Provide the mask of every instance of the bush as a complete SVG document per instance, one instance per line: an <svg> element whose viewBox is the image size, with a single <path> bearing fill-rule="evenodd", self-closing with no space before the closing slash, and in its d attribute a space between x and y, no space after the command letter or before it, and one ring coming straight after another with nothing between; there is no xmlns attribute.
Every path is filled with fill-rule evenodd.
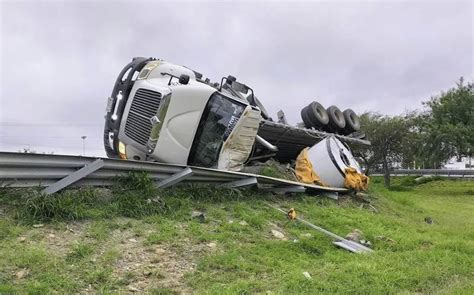
<svg viewBox="0 0 474 295"><path fill-rule="evenodd" d="M188 215L190 210L194 209L192 203L221 202L243 199L244 195L238 189L221 188L213 186L207 186L191 185L174 187L166 190L158 190L154 182L146 173L138 172L130 172L123 176L117 177L111 190L91 189L68 190L47 196L37 191L32 191L11 204L17 208L17 217L27 223L44 222L66 220L75 220L87 218L108 218L116 216L130 217L135 218L159 214L164 214L175 217ZM246 196L253 198L254 194L249 192Z"/></svg>
<svg viewBox="0 0 474 295"><path fill-rule="evenodd" d="M67 190L56 194L48 195L33 191L20 199L16 199L8 203L17 208L17 217L27 223L69 220L77 220L87 218L108 218L116 216L121 216L135 218L157 214L183 218L188 216L195 205L200 203L234 201L240 200L244 198L253 198L254 194L248 191L244 194L239 190L210 186L188 185L178 186L164 190L158 190L155 183L146 173L138 172L130 172L126 175L116 178L111 190L97 189L90 189Z"/></svg>
<svg viewBox="0 0 474 295"><path fill-rule="evenodd" d="M157 196L150 198L151 196L136 190L134 191L125 191L115 197L112 201L112 207L116 210L115 214L120 216L131 217L140 217L150 215L163 213L165 211L166 207L165 203Z"/></svg>
<svg viewBox="0 0 474 295"><path fill-rule="evenodd" d="M405 176L400 178L400 186L411 187L416 185L417 184L416 179L418 177L414 176Z"/></svg>
<svg viewBox="0 0 474 295"><path fill-rule="evenodd" d="M23 205L19 206L19 211L17 216L28 223L37 222L46 222L54 220L75 220L93 217L110 217L115 216L136 217L153 214L161 213L164 209L164 203L155 200L157 191L153 181L149 178L147 174L139 172L131 172L124 176L118 177L112 189L112 195L109 197L104 197L98 190L90 189L68 190L51 195L47 195L34 191L27 195Z"/></svg>
<svg viewBox="0 0 474 295"><path fill-rule="evenodd" d="M156 186L153 180L149 177L148 173L144 172L139 172L131 171L123 176L119 176L114 179L114 184L111 190L116 193L121 193L127 191L134 191L139 192L146 197L150 197L154 195L157 191Z"/></svg>
<svg viewBox="0 0 474 295"><path fill-rule="evenodd" d="M46 195L41 193L35 192L27 198L25 203L19 213L19 217L29 222L36 221L45 222L43 221L58 220L75 220L84 218L86 215L87 208L91 207L96 201L94 194L91 190L79 190L77 191L67 191L60 194Z"/></svg>

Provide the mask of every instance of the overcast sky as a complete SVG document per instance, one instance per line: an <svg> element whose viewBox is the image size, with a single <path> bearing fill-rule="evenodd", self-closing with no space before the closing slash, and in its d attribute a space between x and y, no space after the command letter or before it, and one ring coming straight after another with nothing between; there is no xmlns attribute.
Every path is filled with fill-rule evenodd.
<svg viewBox="0 0 474 295"><path fill-rule="evenodd" d="M82 153L81 135L86 135L86 151L88 155L104 155L102 148L103 117L106 102L119 71L134 56L154 57L190 67L217 81L230 74L252 87L273 117L282 108L292 124L300 121L299 110L314 99L327 107L334 104L342 109L351 108L360 113L368 110L394 115L409 109L421 108L421 102L442 90L452 87L460 76L473 80L473 5L471 1L374 1L249 3L126 1L0 1L1 16L0 127L0 150L17 151L23 147L30 147L36 151L75 154Z"/></svg>

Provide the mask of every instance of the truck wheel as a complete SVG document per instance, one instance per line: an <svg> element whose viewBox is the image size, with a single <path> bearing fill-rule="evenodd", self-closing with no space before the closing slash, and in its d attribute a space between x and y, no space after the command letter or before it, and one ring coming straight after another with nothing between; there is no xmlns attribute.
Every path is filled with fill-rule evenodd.
<svg viewBox="0 0 474 295"><path fill-rule="evenodd" d="M346 122L343 114L338 107L333 105L333 106L328 107L327 112L329 117L328 130L328 131L333 132L343 132L346 125Z"/></svg>
<svg viewBox="0 0 474 295"><path fill-rule="evenodd" d="M322 129L324 126L328 124L329 120L328 114L327 112L321 104L315 101L311 102L306 108L307 108L307 114L309 119L312 124L313 127L317 129Z"/></svg>
<svg viewBox="0 0 474 295"><path fill-rule="evenodd" d="M359 118L355 112L351 109L346 109L343 113L346 123L345 130L345 134L347 135L360 130L360 122Z"/></svg>
<svg viewBox="0 0 474 295"><path fill-rule="evenodd" d="M309 129L312 127L312 122L309 120L307 112L307 107L304 107L301 111L301 117L303 121L305 127Z"/></svg>

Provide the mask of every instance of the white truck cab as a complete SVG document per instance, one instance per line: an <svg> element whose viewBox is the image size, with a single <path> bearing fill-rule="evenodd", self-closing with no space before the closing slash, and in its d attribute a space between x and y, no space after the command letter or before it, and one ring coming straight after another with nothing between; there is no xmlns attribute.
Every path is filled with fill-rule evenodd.
<svg viewBox="0 0 474 295"><path fill-rule="evenodd" d="M104 132L104 145L108 156L115 158L172 163L239 171L249 157L253 147L261 119L261 112L259 108L249 104L246 98L254 92L249 88L231 79L223 78L220 85L210 83L208 79L203 80L202 75L183 66L178 66L161 60L136 58L123 69L118 78L106 109L106 122ZM232 82L239 87L231 89ZM223 87L225 79L228 87Z"/></svg>

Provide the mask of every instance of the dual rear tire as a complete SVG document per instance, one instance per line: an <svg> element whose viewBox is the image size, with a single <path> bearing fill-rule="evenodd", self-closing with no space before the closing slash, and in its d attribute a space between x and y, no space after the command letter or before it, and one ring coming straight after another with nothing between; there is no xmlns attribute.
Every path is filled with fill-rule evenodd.
<svg viewBox="0 0 474 295"><path fill-rule="evenodd" d="M344 129L344 134L346 134L347 135L360 130L360 120L357 114L351 109L346 109L343 113L344 118L346 123L346 125Z"/></svg>
<svg viewBox="0 0 474 295"><path fill-rule="evenodd" d="M346 123L343 113L341 111L338 107L333 105L327 108L327 112L329 117L329 123L327 126L326 130L330 132L336 133L341 131L345 129Z"/></svg>
<svg viewBox="0 0 474 295"><path fill-rule="evenodd" d="M313 128L320 129L325 127L329 122L329 117L327 112L324 108L320 103L314 101L307 106L301 110L301 116L303 120L305 127L308 128L315 127Z"/></svg>
<svg viewBox="0 0 474 295"><path fill-rule="evenodd" d="M347 135L360 130L360 119L352 109L347 109L343 112L336 106L331 106L326 109L319 103L314 101L301 110L301 117L306 128L314 128L318 130L322 130L328 132Z"/></svg>

